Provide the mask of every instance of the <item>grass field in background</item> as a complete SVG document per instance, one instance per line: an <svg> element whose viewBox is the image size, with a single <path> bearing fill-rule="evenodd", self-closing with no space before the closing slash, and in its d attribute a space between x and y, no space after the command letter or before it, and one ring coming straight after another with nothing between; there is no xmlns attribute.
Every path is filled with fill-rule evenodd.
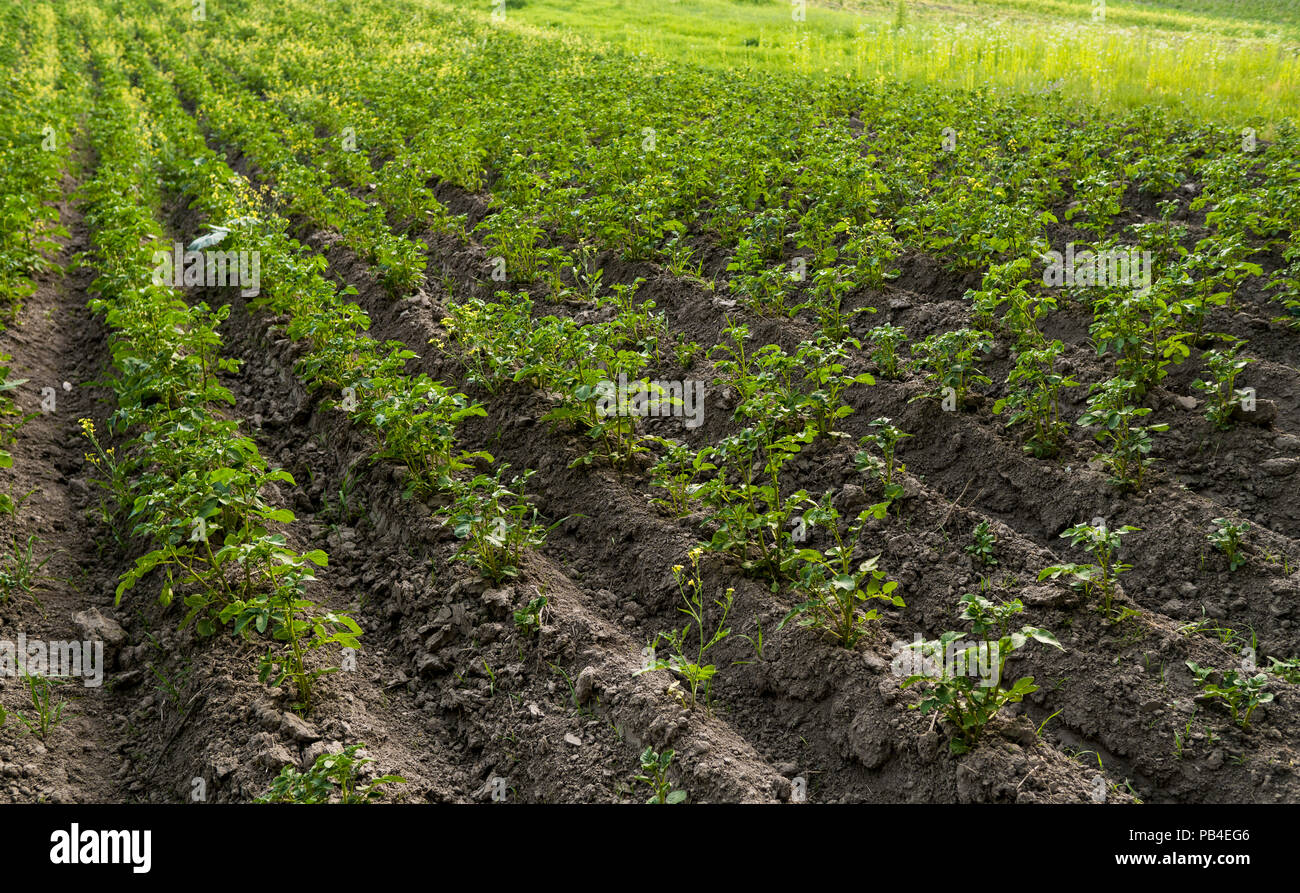
<svg viewBox="0 0 1300 893"><path fill-rule="evenodd" d="M967 89L984 85L1126 108L1155 104L1184 108L1193 115L1229 122L1293 116L1300 107L1300 4L1259 0L1178 0L1108 2L1099 21L1094 20L1094 0L998 0L902 3L872 0L843 3L809 2L800 23L789 0L586 0L507 0L507 21L575 30L613 43L687 61L728 68L753 67L868 79L889 78Z"/></svg>

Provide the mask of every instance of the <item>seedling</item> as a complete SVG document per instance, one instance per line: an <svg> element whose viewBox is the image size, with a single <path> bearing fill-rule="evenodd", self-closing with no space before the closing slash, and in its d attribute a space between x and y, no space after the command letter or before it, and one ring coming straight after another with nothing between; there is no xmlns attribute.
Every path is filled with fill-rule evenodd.
<svg viewBox="0 0 1300 893"><path fill-rule="evenodd" d="M542 624L541 616L548 603L546 596L539 595L529 601L524 608L513 612L513 618L517 630L522 637L528 638L540 631Z"/></svg>
<svg viewBox="0 0 1300 893"><path fill-rule="evenodd" d="M699 477L717 469L710 460L713 450L710 446L697 451L678 441L656 437L646 438L665 448L665 454L650 470L652 485L666 493L666 497L655 497L655 503L668 509L677 517L682 517L689 513L692 499L698 487Z"/></svg>
<svg viewBox="0 0 1300 893"><path fill-rule="evenodd" d="M1224 349L1206 351L1203 358L1209 373L1208 379L1197 379L1191 385L1206 394L1206 417L1219 429L1231 428L1233 413L1247 401L1251 391L1235 387L1237 377L1254 359L1237 356L1241 344L1234 344Z"/></svg>
<svg viewBox="0 0 1300 893"><path fill-rule="evenodd" d="M707 522L717 526L705 549L735 556L745 570L766 577L773 592L777 592L792 574L794 547L791 524L797 522L797 510L806 495L803 490L786 494L781 487L781 468L814 437L811 424L798 434L779 434L775 423L770 418L754 427L745 428L715 445L711 458L717 465L717 472L697 488L698 499L709 514Z"/></svg>
<svg viewBox="0 0 1300 893"><path fill-rule="evenodd" d="M1021 677L1008 688L1002 687L1002 676L1007 658L1031 639L1064 650L1054 635L1044 630L1029 626L999 635L1010 616L1022 610L1018 601L997 605L975 596L963 596L963 616L972 620L972 634L980 637L974 641L967 641L965 632L947 631L936 640L912 644L923 671L909 676L900 684L903 689L922 683L927 689L921 701L908 706L925 714L937 711L951 728L950 750L961 755L976 746L983 730L1004 705L1017 702L1038 689L1032 677Z"/></svg>
<svg viewBox="0 0 1300 893"><path fill-rule="evenodd" d="M852 413L852 408L843 401L844 392L854 384L875 385L875 378L868 373L849 374L844 363L849 359L850 349L861 350L861 343L851 337L837 342L823 335L813 341L800 343L794 357L795 364L807 370L803 379L810 388L797 402L803 412L815 424L819 435L825 436L833 432L836 422Z"/></svg>
<svg viewBox="0 0 1300 893"><path fill-rule="evenodd" d="M1243 550L1244 535L1249 529L1249 524L1242 522L1236 522L1226 518L1217 518L1212 520L1213 528L1208 535L1209 542L1229 560L1229 568L1232 572L1248 562Z"/></svg>
<svg viewBox="0 0 1300 893"><path fill-rule="evenodd" d="M946 410L957 410L964 405L970 386L977 384L989 384L992 380L979 369L977 355L990 351L993 343L989 332L966 329L961 329L930 336L913 347L914 365L926 373L926 378L934 386L930 391L912 399L928 397L942 400Z"/></svg>
<svg viewBox="0 0 1300 893"><path fill-rule="evenodd" d="M756 631L754 635L740 634L739 638L744 640L749 643L753 647L756 659L761 662L764 658L764 634L761 622L755 619ZM752 663L752 661L736 661L736 665L744 665Z"/></svg>
<svg viewBox="0 0 1300 893"><path fill-rule="evenodd" d="M1271 665L1267 671L1291 684L1300 684L1300 658L1292 658L1288 660L1283 660L1270 656Z"/></svg>
<svg viewBox="0 0 1300 893"><path fill-rule="evenodd" d="M0 559L0 604L6 604L14 594L21 593L31 598L38 608L42 605L35 593L45 580L51 579L42 574L43 569L54 556L50 555L39 561L35 559L35 546L40 539L34 534L29 537L25 546L19 545L16 537L12 542L10 554Z"/></svg>
<svg viewBox="0 0 1300 893"><path fill-rule="evenodd" d="M22 495L14 496L12 486L9 493L0 493L0 517L16 515L29 498L37 491L37 488L32 488Z"/></svg>
<svg viewBox="0 0 1300 893"><path fill-rule="evenodd" d="M1077 425L1089 427L1096 426L1095 438L1100 442L1110 444L1110 453L1101 457L1103 462L1112 472L1111 483L1123 489L1137 490L1147 468L1153 460L1148 457L1154 442L1153 433L1167 431L1169 426L1165 424L1142 426L1136 423L1153 411L1147 407L1139 408L1128 402L1135 396L1138 386L1131 380L1115 378L1094 386L1088 402L1088 410L1078 418Z"/></svg>
<svg viewBox="0 0 1300 893"><path fill-rule="evenodd" d="M1175 730L1174 735L1175 739L1173 755L1177 759L1181 760L1185 753L1191 737L1192 726L1195 718L1195 708L1181 731Z"/></svg>
<svg viewBox="0 0 1300 893"><path fill-rule="evenodd" d="M1231 711L1232 719L1244 729L1248 729L1250 716L1254 709L1260 705L1273 701L1274 694L1265 690L1269 680L1266 673L1260 673L1250 676L1236 670L1231 670L1221 673L1211 667L1202 667L1189 659L1187 663L1204 695L1225 702ZM1214 683L1211 677L1217 674L1221 676L1220 682Z"/></svg>
<svg viewBox="0 0 1300 893"><path fill-rule="evenodd" d="M998 541L988 520L982 520L975 527L972 533L973 543L965 547L965 551L983 566L992 567L998 564L995 547Z"/></svg>
<svg viewBox="0 0 1300 893"><path fill-rule="evenodd" d="M385 785L405 783L405 779L397 775L383 775L363 785L359 770L365 765L374 762L371 758L356 756L365 746L364 742L346 746L342 752L321 754L307 772L299 772L293 765L285 765L266 794L253 802L260 803L323 804L333 802L348 804L368 803L379 797Z"/></svg>
<svg viewBox="0 0 1300 893"><path fill-rule="evenodd" d="M674 356L679 367L684 371L689 370L695 365L696 360L702 349L697 341L674 341Z"/></svg>
<svg viewBox="0 0 1300 893"><path fill-rule="evenodd" d="M324 610L303 595L304 587L315 578L308 565L324 567L327 560L323 552L311 552L298 557L282 556L275 587L271 592L234 600L220 611L219 619L222 624L233 623L233 632L238 635L253 631L264 635L269 631L273 639L283 643L281 649L269 648L259 661L259 680L274 687L290 686L294 695L294 707L305 713L311 710L315 684L320 677L339 671L337 666L308 668L308 655L331 645L359 650L362 630L355 620L346 614Z"/></svg>
<svg viewBox="0 0 1300 893"><path fill-rule="evenodd" d="M885 486L887 497L892 500L902 496L902 487L895 484L895 476L905 471L905 466L898 464L896 458L899 443L911 435L892 425L891 420L886 417L879 417L870 423L871 427L876 429L875 433L864 436L859 443L864 446L874 446L881 454L884 462L879 462L864 452L855 455L855 464L858 470L874 469Z"/></svg>
<svg viewBox="0 0 1300 893"><path fill-rule="evenodd" d="M668 750L660 754L654 751L652 747L647 746L640 756L641 774L634 777L634 781L647 785L651 790L651 796L646 800L646 804L673 804L685 802L688 794L681 790L673 790L667 775L675 754L673 750Z"/></svg>
<svg viewBox="0 0 1300 893"><path fill-rule="evenodd" d="M900 359L897 351L907 341L905 330L898 325L882 324L870 330L867 335L867 341L872 347L871 358L876 365L881 376L887 379L894 380L900 378Z"/></svg>
<svg viewBox="0 0 1300 893"><path fill-rule="evenodd" d="M885 573L877 568L879 555L855 565L853 555L861 529L870 515L870 510L863 511L849 528L847 542L840 530L838 513L832 502L833 493L828 492L819 503L812 503L803 516L809 528L824 528L829 530L836 543L824 552L811 548L799 549L794 556L801 566L795 588L806 600L794 607L780 623L779 630L792 618L799 617L799 625L824 631L845 648L851 648L870 630L870 624L879 618L878 610L864 607L873 600L880 600L898 607L905 607L902 597L892 594L898 584L894 581L885 582Z"/></svg>
<svg viewBox="0 0 1300 893"><path fill-rule="evenodd" d="M999 414L1006 410L1012 411L1006 426L1027 425L1028 433L1024 447L1026 451L1039 458L1053 457L1058 453L1068 431L1068 426L1060 419L1059 402L1060 393L1063 388L1076 387L1079 383L1069 376L1055 371L1055 364L1064 348L1060 341L1055 341L1039 349L1024 350L1018 355L1016 364L1007 377L1008 396L995 402L993 412Z"/></svg>
<svg viewBox="0 0 1300 893"><path fill-rule="evenodd" d="M505 484L502 478L508 466L502 465L493 477L482 473L470 481L453 485L453 500L443 524L451 525L457 537L463 541L452 559L465 562L494 584L518 576L525 549L541 546L551 528L539 523L539 513L523 494L524 485L534 472L529 470Z"/></svg>
<svg viewBox="0 0 1300 893"><path fill-rule="evenodd" d="M1075 586L1081 588L1091 596L1100 598L1102 612L1109 617L1113 614L1112 602L1116 592L1118 576L1132 567L1117 560L1122 537L1141 528L1125 526L1112 531L1102 524L1079 524L1064 531L1060 536L1071 540L1072 546L1081 546L1093 556L1094 564L1069 564L1044 568L1038 575L1039 581L1058 578L1064 575L1073 577Z"/></svg>
<svg viewBox="0 0 1300 893"><path fill-rule="evenodd" d="M29 673L24 670L21 677L28 693L33 712L29 715L15 710L15 715L28 729L43 741L47 740L50 731L62 721L65 702L60 698L55 697L54 687L64 684L66 680Z"/></svg>

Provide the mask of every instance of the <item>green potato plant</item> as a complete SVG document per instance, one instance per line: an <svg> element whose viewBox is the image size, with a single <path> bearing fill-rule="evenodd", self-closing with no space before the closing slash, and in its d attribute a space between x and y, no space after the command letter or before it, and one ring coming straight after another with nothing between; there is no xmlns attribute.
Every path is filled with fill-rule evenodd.
<svg viewBox="0 0 1300 893"><path fill-rule="evenodd" d="M645 802L649 804L675 804L685 802L688 796L686 791L673 789L668 777L668 772L675 755L673 750L666 750L662 754L655 751L648 745L640 755L641 774L634 777L634 782L646 785L650 788L651 794Z"/></svg>
<svg viewBox="0 0 1300 893"><path fill-rule="evenodd" d="M1063 532L1060 538L1068 538L1073 546L1081 546L1093 556L1093 564L1071 564L1050 566L1041 570L1038 577L1039 581L1067 576L1090 597L1100 599L1100 608L1105 616L1110 617L1113 611L1113 600L1117 591L1119 575L1131 569L1130 565L1120 562L1118 558L1122 537L1141 529L1130 525L1112 529L1102 524L1077 524Z"/></svg>
<svg viewBox="0 0 1300 893"><path fill-rule="evenodd" d="M1238 522L1225 518L1217 518L1210 521L1213 526L1207 537L1211 545L1224 554L1229 563L1229 570L1234 571L1247 563L1248 559L1244 553L1244 537L1250 526L1244 522Z"/></svg>
<svg viewBox="0 0 1300 893"><path fill-rule="evenodd" d="M1203 695L1211 699L1223 701L1230 710L1233 721L1246 730L1250 727L1249 719L1252 712L1259 706L1274 701L1274 693L1265 690L1269 682L1267 673L1258 673L1252 676L1237 670L1230 670L1222 673L1210 667L1203 667L1190 660L1185 663L1192 672ZM1215 676L1221 677L1218 682L1212 681Z"/></svg>
<svg viewBox="0 0 1300 893"><path fill-rule="evenodd" d="M375 761L358 755L367 745L359 743L346 746L341 752L321 754L307 771L301 773L292 765L286 765L272 782L267 793L256 799L255 803L322 804L334 802L345 804L357 804L373 802L385 793L380 789L388 785L407 783L404 778L394 774L383 775L365 783L359 774L362 767Z"/></svg>
<svg viewBox="0 0 1300 893"><path fill-rule="evenodd" d="M1064 650L1053 634L1040 628L1025 626L1017 630L1009 629L1010 618L1022 610L1019 600L999 605L981 597L968 594L962 598L962 618L971 621L974 640L967 640L967 632L951 631L942 633L938 639L918 642L909 646L923 670L907 676L901 683L902 689L920 685L924 690L921 700L908 706L925 714L937 712L951 730L950 751L959 755L968 752L978 744L983 730L1005 705L1018 702L1039 688L1031 676L1022 677L1005 687L1003 677L1006 662L1011 654L1033 641Z"/></svg>

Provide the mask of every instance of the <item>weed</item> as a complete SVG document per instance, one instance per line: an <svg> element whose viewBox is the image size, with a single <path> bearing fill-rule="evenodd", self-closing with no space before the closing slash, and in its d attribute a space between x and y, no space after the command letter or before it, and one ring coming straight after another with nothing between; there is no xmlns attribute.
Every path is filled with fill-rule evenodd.
<svg viewBox="0 0 1300 893"><path fill-rule="evenodd" d="M684 606L678 609L691 619L682 629L659 633L649 646L652 655L661 641L666 642L671 652L671 658L650 660L636 675L668 669L686 682L689 692L681 696L684 707L693 710L701 696L709 708L709 695L716 670L715 665L703 663L706 653L727 637L731 630L725 625L734 600L734 589L727 589L723 596L712 603L722 611L713 627L713 632L706 635L706 608L699 566L702 550L697 548L690 551L691 569L688 573L680 564L672 568ZM694 649L689 644L693 628L696 641Z"/></svg>
<svg viewBox="0 0 1300 893"><path fill-rule="evenodd" d="M21 677L26 688L33 712L29 715L19 711L14 711L17 717L30 731L38 736L42 741L46 741L51 730L62 721L65 704L63 700L55 696L55 687L64 684L66 680L29 673L24 670Z"/></svg>
<svg viewBox="0 0 1300 893"><path fill-rule="evenodd" d="M35 547L40 539L34 534L29 537L25 546L19 545L16 537L12 542L10 555L0 557L0 604L6 604L12 596L19 593L28 595L39 608L42 604L35 594L36 590L51 578L41 574L54 555L50 555L39 561L35 558Z"/></svg>

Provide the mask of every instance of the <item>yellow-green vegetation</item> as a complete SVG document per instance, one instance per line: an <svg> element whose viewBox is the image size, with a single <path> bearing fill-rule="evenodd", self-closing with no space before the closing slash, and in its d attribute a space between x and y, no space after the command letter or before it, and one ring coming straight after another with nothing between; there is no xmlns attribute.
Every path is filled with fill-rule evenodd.
<svg viewBox="0 0 1300 893"><path fill-rule="evenodd" d="M678 0L666 3L641 0L591 0L577 5L560 0L506 0L504 24L568 29L634 50L731 69L759 68L859 79L891 78L963 89L990 87L1048 94L1064 103L1082 100L1130 108L1157 103L1226 121L1240 121L1255 115L1293 114L1300 105L1300 5L1246 0L1108 0L955 0L951 2L867 0L833 3L811 0L803 9L788 0ZM488 4L476 2L455 4L481 10Z"/></svg>

